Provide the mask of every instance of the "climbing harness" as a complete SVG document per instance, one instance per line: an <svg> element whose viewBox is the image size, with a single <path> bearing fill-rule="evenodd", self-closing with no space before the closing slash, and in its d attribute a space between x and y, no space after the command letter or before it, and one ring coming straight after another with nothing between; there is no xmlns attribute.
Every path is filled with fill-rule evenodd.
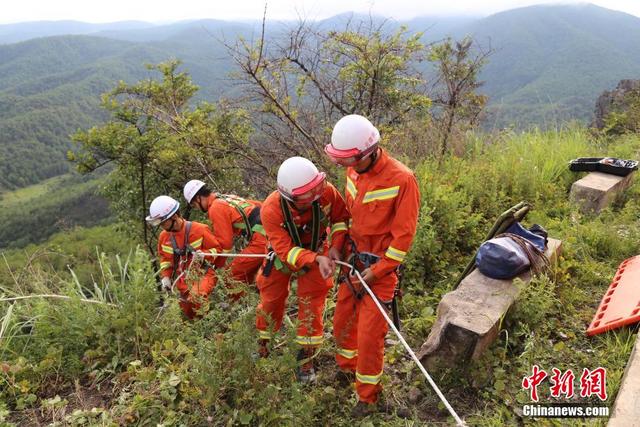
<svg viewBox="0 0 640 427"><path fill-rule="evenodd" d="M379 261L381 257L375 254L368 252L359 252L354 241L349 237L347 237L351 248L351 255L348 261L350 268L350 272L354 270L363 271ZM377 300L382 304L391 312L394 324L399 331L401 326L398 303L397 300L402 298L402 292L400 287L402 279L402 265L395 270L399 282L394 290L393 298L389 301ZM338 278L338 281L346 284L356 300L361 300L366 292L363 287L357 291L348 275L341 274Z"/></svg>
<svg viewBox="0 0 640 427"><path fill-rule="evenodd" d="M236 209L236 210L242 218L242 223L234 224L234 228L238 228L242 230L242 233L247 242L251 241L254 231L264 235L264 229L263 229L260 217L260 206L254 206L248 216L244 210L254 205L241 198L236 196L221 194L216 194L217 197L223 200Z"/></svg>
<svg viewBox="0 0 640 427"><path fill-rule="evenodd" d="M281 196L280 201L281 208L284 218L284 222L283 226L287 231L296 246L305 247L314 252L318 250L322 245L326 236L326 232L323 232L323 225L326 221L318 201L314 201L311 206L312 212L311 241L309 245L303 245L301 241L300 234L309 232L307 225L301 227L297 227L287 201ZM267 262L262 271L263 277L268 277L274 267L279 271L287 272L288 268L279 258L274 257ZM302 274L308 271L308 267L303 267L301 270ZM268 249L273 252L272 248Z"/></svg>

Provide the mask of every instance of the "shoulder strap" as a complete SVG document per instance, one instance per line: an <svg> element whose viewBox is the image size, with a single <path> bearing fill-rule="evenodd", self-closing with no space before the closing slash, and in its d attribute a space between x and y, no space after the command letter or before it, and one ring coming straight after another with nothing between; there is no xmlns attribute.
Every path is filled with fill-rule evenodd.
<svg viewBox="0 0 640 427"><path fill-rule="evenodd" d="M189 245L189 236L191 228L192 222L186 220L185 229L185 234L184 238L183 247L179 247L174 233L170 233L170 240L173 251L173 270L175 275L179 265L181 257L187 254L187 250L190 246Z"/></svg>
<svg viewBox="0 0 640 427"><path fill-rule="evenodd" d="M173 251L173 266L172 283L175 278L179 266L180 256L180 250L177 243L175 236L172 232L170 235L170 240Z"/></svg>
<svg viewBox="0 0 640 427"><path fill-rule="evenodd" d="M172 246L174 257L177 255L179 256L179 253L180 249L178 245L174 234L172 232L170 236L170 241Z"/></svg>
<svg viewBox="0 0 640 427"><path fill-rule="evenodd" d="M312 233L311 250L315 252L317 250L320 239L320 221L321 211L319 202L317 200L312 203Z"/></svg>
<svg viewBox="0 0 640 427"><path fill-rule="evenodd" d="M183 250L186 255L187 250L190 246L189 240L189 236L192 224L192 222L191 221L187 221L185 225L185 232Z"/></svg>
<svg viewBox="0 0 640 427"><path fill-rule="evenodd" d="M287 202L283 197L280 197L280 202L281 208L284 218L284 225L293 241L296 246L302 247L301 240L299 236L297 228L293 220L293 218Z"/></svg>
<svg viewBox="0 0 640 427"><path fill-rule="evenodd" d="M222 199L237 210L237 211L241 216L246 227L247 239L250 240L252 239L253 232L247 215L242 207L238 205L235 201L230 198L223 195L217 195Z"/></svg>
<svg viewBox="0 0 640 427"><path fill-rule="evenodd" d="M281 208L284 218L284 224L295 245L302 247L302 245L298 230L294 222L290 209L286 200L282 196L280 199ZM320 225L322 212L318 201L314 201L312 204L312 238L310 248L311 251L316 251L319 245L321 227Z"/></svg>

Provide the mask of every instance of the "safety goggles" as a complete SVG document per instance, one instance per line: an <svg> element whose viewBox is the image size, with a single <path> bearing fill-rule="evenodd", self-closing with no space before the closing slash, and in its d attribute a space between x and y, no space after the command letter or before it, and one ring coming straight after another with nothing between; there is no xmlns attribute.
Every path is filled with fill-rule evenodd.
<svg viewBox="0 0 640 427"><path fill-rule="evenodd" d="M161 226L159 225L170 218L162 217L158 217L154 218L148 217L147 216L146 221L150 226L154 227Z"/></svg>
<svg viewBox="0 0 640 427"><path fill-rule="evenodd" d="M311 203L319 199L323 194L326 184L326 175L324 172L320 172L311 182L301 187L296 188L290 194L280 189L280 193L288 200L295 203L306 204Z"/></svg>
<svg viewBox="0 0 640 427"><path fill-rule="evenodd" d="M337 149L331 144L327 144L324 149L325 153L329 156L332 162L341 166L352 166L359 162L372 153L377 149L377 144L375 144L363 151L356 148L348 150L341 150Z"/></svg>
<svg viewBox="0 0 640 427"><path fill-rule="evenodd" d="M147 216L145 219L148 224L153 227L155 227L160 226L163 222L167 221L173 217L173 216L177 211L177 209L171 211L168 215L159 216L155 217Z"/></svg>

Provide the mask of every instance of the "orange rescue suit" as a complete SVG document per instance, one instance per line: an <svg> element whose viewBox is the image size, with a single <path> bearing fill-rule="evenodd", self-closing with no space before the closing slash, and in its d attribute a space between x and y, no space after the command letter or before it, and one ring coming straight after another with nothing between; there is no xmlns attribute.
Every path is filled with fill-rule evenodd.
<svg viewBox="0 0 640 427"><path fill-rule="evenodd" d="M290 205L290 210L299 235L302 247L296 246L285 227L280 195L277 191L270 194L264 202L261 210L262 222L270 243L278 258L277 262L281 268L273 268L266 278L263 273L258 275L257 283L260 294L260 302L258 306L256 324L261 339L271 339L269 328L279 330L283 317L291 278L294 273L297 277L298 318L299 323L296 342L305 346L319 346L323 340L323 315L327 293L333 285L332 277L323 279L316 261L317 254L326 254L330 245L326 240L315 252L309 249L312 231L312 208L300 212ZM348 215L343 198L332 184L327 183L319 202L324 221L320 221L321 236L329 225L330 229L327 237L331 246L341 250L344 244L347 228Z"/></svg>
<svg viewBox="0 0 640 427"><path fill-rule="evenodd" d="M419 207L419 192L415 175L405 166L379 148L376 161L368 171L359 174L351 167L347 169L346 196L347 207L352 218L349 228L349 234L358 252L371 252L381 259L371 267L376 279L369 285L379 301L388 302L392 300L397 282L396 268L402 263L410 247L415 234ZM383 372L384 339L389 327L371 298L365 291L361 298L357 297L346 283L341 283L338 290L336 307L334 315L334 335L337 346L336 358L339 368L356 373L356 390L360 401L375 403L382 388L380 382ZM355 290L362 290L359 281L351 279Z"/></svg>
<svg viewBox="0 0 640 427"><path fill-rule="evenodd" d="M248 219L255 208L260 208L261 203L253 200L246 200L237 196L227 195L220 197L212 193L208 198L209 205L207 214L212 226L213 234L220 244L224 253L230 253L233 248L234 238L240 236L246 229L245 220L237 209L242 209ZM252 284L264 258L236 257L230 263L229 270L233 279L247 284ZM240 253L245 254L267 254L267 242L264 231L261 225L257 224L252 227L252 238ZM219 268L224 266L226 262L226 257L219 257L214 265Z"/></svg>
<svg viewBox="0 0 640 427"><path fill-rule="evenodd" d="M185 247L186 220L181 229L177 232L169 232L164 230L160 233L157 250L160 258L160 276L174 279L179 277L176 286L181 295L180 305L185 315L190 319L194 318L200 305L198 299L207 298L215 286L216 282L216 277L213 269L198 265L192 265L192 255L188 253L178 258L178 265L174 267L174 250L170 236L174 236L179 250ZM219 253L222 249L219 243L207 225L196 222L191 222L191 227L188 238L188 243L193 250L214 254ZM212 263L214 257L206 257L205 261ZM188 267L189 271L185 273Z"/></svg>

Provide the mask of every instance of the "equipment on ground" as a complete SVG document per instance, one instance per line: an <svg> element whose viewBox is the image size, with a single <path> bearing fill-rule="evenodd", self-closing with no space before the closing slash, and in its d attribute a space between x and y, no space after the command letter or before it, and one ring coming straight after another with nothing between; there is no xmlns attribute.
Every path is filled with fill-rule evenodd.
<svg viewBox="0 0 640 427"><path fill-rule="evenodd" d="M569 170L576 172L598 172L616 175L619 176L626 176L638 168L638 161L632 160L625 160L611 157L601 158L584 157L571 160L569 163Z"/></svg>
<svg viewBox="0 0 640 427"><path fill-rule="evenodd" d="M603 297L594 317L586 332L589 337L601 333L640 321L640 254L622 262L619 267L607 291Z"/></svg>
<svg viewBox="0 0 640 427"><path fill-rule="evenodd" d="M491 239L497 235L503 233L515 222L522 221L529 211L531 206L526 202L522 201L501 214L496 221L490 231L487 235L485 241ZM465 277L472 272L476 264L477 251L470 260L465 269L460 275L453 287L455 290Z"/></svg>

